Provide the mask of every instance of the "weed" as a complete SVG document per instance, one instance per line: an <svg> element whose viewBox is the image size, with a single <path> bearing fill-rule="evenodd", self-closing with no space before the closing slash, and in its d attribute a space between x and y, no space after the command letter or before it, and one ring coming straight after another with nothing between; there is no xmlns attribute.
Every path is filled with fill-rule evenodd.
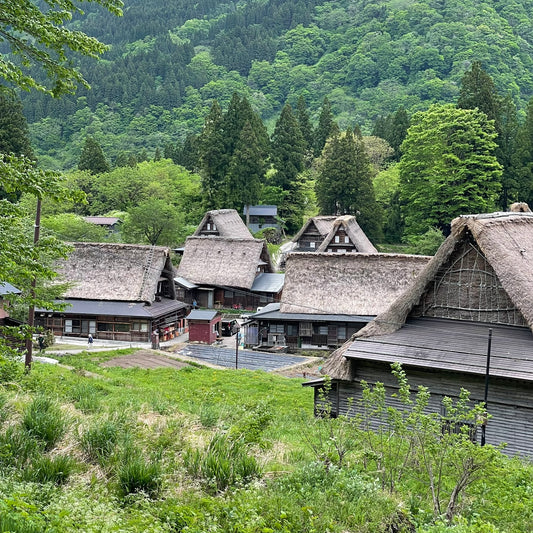
<svg viewBox="0 0 533 533"><path fill-rule="evenodd" d="M99 421L87 429L80 437L80 443L83 450L89 459L97 462L101 464L105 462L108 457L112 454L115 449L118 440L119 432L119 427L117 423L111 420Z"/></svg>
<svg viewBox="0 0 533 533"><path fill-rule="evenodd" d="M17 426L9 426L4 433L0 434L0 465L6 467L23 468L29 460L41 450L40 446L30 434L21 427Z"/></svg>
<svg viewBox="0 0 533 533"><path fill-rule="evenodd" d="M117 467L117 475L120 493L124 496L136 493L143 493L150 497L155 497L160 493L162 485L162 472L161 463L155 459L149 460L145 459L139 451L127 446Z"/></svg>
<svg viewBox="0 0 533 533"><path fill-rule="evenodd" d="M46 450L50 450L62 437L65 433L67 425L66 420L58 405L45 396L37 396L26 409L23 416L23 426L33 437L43 442Z"/></svg>
<svg viewBox="0 0 533 533"><path fill-rule="evenodd" d="M71 474L76 470L78 465L74 459L63 455L53 457L43 456L35 458L32 463L30 468L24 472L24 478L29 481L33 481L39 483L53 483L57 485L61 485L65 483Z"/></svg>

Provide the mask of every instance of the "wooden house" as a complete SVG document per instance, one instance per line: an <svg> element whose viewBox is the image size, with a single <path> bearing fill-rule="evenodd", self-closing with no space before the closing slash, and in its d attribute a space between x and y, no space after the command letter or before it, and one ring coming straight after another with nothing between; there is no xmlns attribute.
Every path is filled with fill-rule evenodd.
<svg viewBox="0 0 533 533"><path fill-rule="evenodd" d="M288 349L307 348L319 348L326 349L339 346L386 308L418 275L430 258L423 256L383 254L293 253L288 256L281 304L269 304L253 316L253 322L248 325L246 333L246 343L253 346L263 346L286 345Z"/></svg>
<svg viewBox="0 0 533 533"><path fill-rule="evenodd" d="M345 215L341 216L319 216L310 218L293 239L294 246L292 251L311 251L345 253L355 252L364 253L377 253L377 249L372 244L358 224L355 217L351 215Z"/></svg>
<svg viewBox="0 0 533 533"><path fill-rule="evenodd" d="M247 226L252 233L255 233L265 228L274 228L279 230L280 227L277 216L277 205L257 205L255 206L245 206L243 212Z"/></svg>
<svg viewBox="0 0 533 533"><path fill-rule="evenodd" d="M114 234L119 232L122 221L119 217L94 216L87 216L83 218L86 222L94 224L104 228L108 231L109 234Z"/></svg>
<svg viewBox="0 0 533 533"><path fill-rule="evenodd" d="M253 237L236 210L231 209L216 210L208 211L204 216L193 235L194 237L207 236L225 238L248 239L253 239Z"/></svg>
<svg viewBox="0 0 533 533"><path fill-rule="evenodd" d="M453 221L450 235L413 284L385 310L328 359L322 370L333 379L330 400L334 414L348 414L348 405L356 405L361 395L361 380L373 384L380 380L391 393L396 389L390 366L394 361L402 364L414 390L419 385L427 386L432 394L430 408L439 410L443 396L457 398L461 388L470 390L473 403L485 401L485 384L488 383L487 408L491 416L484 430L487 444L507 443L506 453L533 455L533 395L533 212L511 212L459 217ZM315 387L315 402L322 384L321 379L306 384Z"/></svg>
<svg viewBox="0 0 533 533"><path fill-rule="evenodd" d="M5 325L13 325L9 318L9 311L8 313L9 303L6 298L10 295L16 295L21 294L21 291L9 283L4 281L0 281L0 326Z"/></svg>
<svg viewBox="0 0 533 533"><path fill-rule="evenodd" d="M193 309L187 317L189 332L189 341L210 344L214 343L221 335L221 323L222 317L219 311L213 310L203 310Z"/></svg>
<svg viewBox="0 0 533 533"><path fill-rule="evenodd" d="M157 330L162 341L167 340L183 330L187 304L177 300L173 278L175 274L171 261L168 248L152 246L106 243L74 243L72 252L66 260L60 262L57 267L60 280L70 283L62 303L66 305L62 312L40 309L36 311L36 324L52 330L56 336L86 337L90 332L95 338L115 340L149 342L152 331Z"/></svg>
<svg viewBox="0 0 533 533"><path fill-rule="evenodd" d="M279 297L281 286L277 288L275 293L269 291L275 283L266 283L267 280L273 272L273 268L265 241L256 239L242 238L226 238L211 236L193 237L186 239L183 257L180 263L175 281L178 286L179 297L191 302L195 299L200 307L212 308L219 307L228 307L252 309L258 306L262 302L273 301ZM265 283L260 282L264 277Z"/></svg>

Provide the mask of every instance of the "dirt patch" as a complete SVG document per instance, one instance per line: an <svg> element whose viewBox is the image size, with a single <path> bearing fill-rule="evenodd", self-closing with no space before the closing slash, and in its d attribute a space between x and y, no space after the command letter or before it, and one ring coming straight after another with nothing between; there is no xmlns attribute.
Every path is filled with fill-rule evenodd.
<svg viewBox="0 0 533 533"><path fill-rule="evenodd" d="M165 356L150 350L139 350L133 354L117 357L100 364L104 367L137 368L151 369L156 368L172 368L179 369L187 366L187 363Z"/></svg>

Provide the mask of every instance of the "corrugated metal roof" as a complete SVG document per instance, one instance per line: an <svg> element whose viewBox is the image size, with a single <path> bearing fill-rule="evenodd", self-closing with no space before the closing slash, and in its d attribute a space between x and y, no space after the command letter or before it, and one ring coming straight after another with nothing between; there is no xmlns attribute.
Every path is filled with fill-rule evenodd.
<svg viewBox="0 0 533 533"><path fill-rule="evenodd" d="M259 312L251 315L252 319L259 319L285 321L312 322L352 322L367 323L374 319L374 316L350 315L342 314L290 313L284 313L280 311L280 303L271 303L266 306Z"/></svg>
<svg viewBox="0 0 533 533"><path fill-rule="evenodd" d="M491 376L533 381L533 335L528 328L522 327L505 326L441 319L419 318L408 320L402 328L390 334L364 338L358 338L349 346L344 355L347 359L377 361L390 363L398 362L406 366L452 371L481 375L485 374L487 358L489 327L493 330L492 339L490 369Z"/></svg>
<svg viewBox="0 0 533 533"><path fill-rule="evenodd" d="M68 305L62 313L82 315L97 315L116 316L140 318L156 318L171 312L186 308L186 304L180 301L162 298L160 302L156 301L151 305L146 305L142 302L102 301L72 299L57 301L57 303L66 304ZM35 313L46 312L54 312L40 308Z"/></svg>
<svg viewBox="0 0 533 533"><path fill-rule="evenodd" d="M208 310L192 310L186 318L189 320L207 320L209 321L213 319L219 314L218 311Z"/></svg>
<svg viewBox="0 0 533 533"><path fill-rule="evenodd" d="M277 294L282 290L284 283L285 278L285 274L275 273L260 273L255 279L251 288L251 292L260 292L273 293Z"/></svg>
<svg viewBox="0 0 533 533"><path fill-rule="evenodd" d="M266 216L277 216L277 205L258 205L256 206L249 206L249 215ZM246 214L248 205L243 208L243 214L247 215Z"/></svg>
<svg viewBox="0 0 533 533"><path fill-rule="evenodd" d="M22 292L21 291L9 283L0 281L0 295L13 294L19 294Z"/></svg>
<svg viewBox="0 0 533 533"><path fill-rule="evenodd" d="M174 278L174 281L179 285L185 288L190 290L191 289L198 288L198 285L195 284L182 277L179 276Z"/></svg>

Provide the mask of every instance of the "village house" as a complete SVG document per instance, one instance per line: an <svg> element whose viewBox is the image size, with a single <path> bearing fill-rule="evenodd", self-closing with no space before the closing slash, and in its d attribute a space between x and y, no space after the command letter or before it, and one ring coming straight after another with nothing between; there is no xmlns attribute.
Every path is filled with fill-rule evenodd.
<svg viewBox="0 0 533 533"><path fill-rule="evenodd" d="M175 279L179 298L191 303L195 302L199 307L212 308L224 308L254 309L262 304L279 300L283 285L284 275L273 273L273 268L265 241L251 238L226 238L215 236L193 236L186 240L183 256Z"/></svg>
<svg viewBox="0 0 533 533"><path fill-rule="evenodd" d="M196 237L201 236L214 236L222 238L254 239L252 235L241 218L236 210L232 209L222 209L205 212L206 213L192 236Z"/></svg>
<svg viewBox="0 0 533 533"><path fill-rule="evenodd" d="M21 294L21 291L9 283L4 281L0 281L0 326L17 326L21 323L10 318L8 308L9 310L9 303L6 297L10 295L17 295Z"/></svg>
<svg viewBox="0 0 533 533"><path fill-rule="evenodd" d="M317 348L326 349L339 346L386 308L417 276L430 259L425 256L390 254L345 254L315 253L289 253L286 267L284 287L281 302L268 305L254 315L246 327L245 340L247 345L265 348L272 347L285 347L289 350Z"/></svg>
<svg viewBox="0 0 533 533"><path fill-rule="evenodd" d="M243 215L245 216L246 224L249 229L252 233L256 233L262 229L267 228L274 228L279 230L280 226L277 217L277 205L257 205L255 206L244 206Z"/></svg>
<svg viewBox="0 0 533 533"><path fill-rule="evenodd" d="M412 285L370 323L331 356L323 367L323 372L331 377L332 383L329 398L334 415L349 414L361 397L361 380L371 384L381 381L389 393L396 392L397 386L391 372L391 363L400 362L406 372L413 390L419 385L427 386L432 394L430 408L439 412L444 395L457 400L461 388L470 390L472 402L487 402L487 409L490 415L484 433L487 444L507 443L506 454L533 455L533 334L533 212L508 212L458 217L452 222L450 235ZM317 408L323 380L315 380L305 385L315 387L315 404ZM481 441L481 435L475 435L477 441Z"/></svg>
<svg viewBox="0 0 533 533"><path fill-rule="evenodd" d="M372 244L358 224L355 217L351 215L345 215L341 216L317 216L309 219L295 236L292 240L294 244L292 251L306 251L311 252L315 251L326 252L348 253L352 252L369 253L377 253L377 249Z"/></svg>
<svg viewBox="0 0 533 533"><path fill-rule="evenodd" d="M149 342L153 331L158 331L161 340L167 340L183 331L188 305L176 299L174 280L175 272L170 260L169 249L164 247L107 243L74 243L72 254L58 264L57 270L61 281L69 284L63 299L57 303L65 304L62 312L43 309L36 310L35 324L51 330L58 336L87 337L89 333L98 339Z"/></svg>
<svg viewBox="0 0 533 533"><path fill-rule="evenodd" d="M119 232L122 221L119 217L94 216L87 216L83 218L87 222L105 228L109 234L115 234Z"/></svg>

